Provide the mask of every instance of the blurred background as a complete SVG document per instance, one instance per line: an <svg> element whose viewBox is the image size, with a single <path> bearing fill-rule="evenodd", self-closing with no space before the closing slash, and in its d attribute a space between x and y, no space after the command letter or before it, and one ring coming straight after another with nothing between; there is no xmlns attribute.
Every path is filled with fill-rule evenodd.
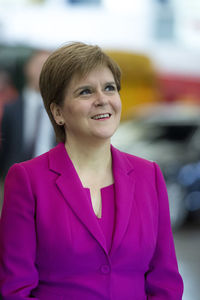
<svg viewBox="0 0 200 300"><path fill-rule="evenodd" d="M4 179L10 164L43 153L55 144L47 119L41 112L37 81L42 65L51 51L69 41L81 41L99 45L118 62L122 70L122 87L121 96L123 107L121 124L112 141L113 145L126 152L156 161L162 169L168 189L171 219L180 271L185 285L184 300L200 300L199 292L200 262L200 0L118 0L0 0L0 149L1 205L2 201ZM38 132L38 119L43 125ZM34 150L29 153L27 149L33 149L34 144Z"/></svg>

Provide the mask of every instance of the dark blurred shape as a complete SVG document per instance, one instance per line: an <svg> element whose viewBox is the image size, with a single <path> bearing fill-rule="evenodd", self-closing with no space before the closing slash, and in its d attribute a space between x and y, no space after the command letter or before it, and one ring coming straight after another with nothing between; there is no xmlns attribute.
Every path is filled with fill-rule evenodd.
<svg viewBox="0 0 200 300"><path fill-rule="evenodd" d="M8 71L12 79L13 84L17 91L21 92L24 86L25 82L25 76L23 68L25 63L33 52L35 50L32 48L27 46L19 45L12 46L4 45L0 45L0 66L4 69Z"/></svg>
<svg viewBox="0 0 200 300"><path fill-rule="evenodd" d="M18 93L14 86L12 82L11 76L10 75L8 71L3 69L0 69L0 103L5 103L11 99L17 98L16 97Z"/></svg>
<svg viewBox="0 0 200 300"><path fill-rule="evenodd" d="M186 194L184 200L188 213L188 217L189 221L200 225L200 160L196 161L198 162L187 164L183 164L179 169L177 175L179 184L183 186L186 190Z"/></svg>
<svg viewBox="0 0 200 300"><path fill-rule="evenodd" d="M19 88L19 96L17 100L5 106L2 121L2 125L1 129L2 133L2 140L0 150L0 163L1 169L0 176L4 178L9 168L12 164L26 160L45 152L55 145L55 139L53 130L43 105L41 96L39 90L39 76L43 64L48 57L50 53L49 51L37 49L33 49L29 54L29 56L23 57L24 63L20 68L20 70L23 74L22 82ZM19 71L19 77L22 75ZM22 61L20 58L20 65Z"/></svg>
<svg viewBox="0 0 200 300"><path fill-rule="evenodd" d="M1 127L1 122L4 106L7 103L13 101L17 98L18 94L17 90L16 89L13 84L11 76L7 70L3 69L0 68L0 129Z"/></svg>

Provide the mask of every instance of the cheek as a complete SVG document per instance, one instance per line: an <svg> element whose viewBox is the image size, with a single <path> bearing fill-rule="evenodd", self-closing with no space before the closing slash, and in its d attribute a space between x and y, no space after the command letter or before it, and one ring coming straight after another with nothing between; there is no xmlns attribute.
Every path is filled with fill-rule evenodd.
<svg viewBox="0 0 200 300"><path fill-rule="evenodd" d="M115 109L115 111L121 113L122 105L120 97L117 99L115 100L117 101L114 101L113 105Z"/></svg>
<svg viewBox="0 0 200 300"><path fill-rule="evenodd" d="M87 111L88 111L87 107L84 106L86 105L72 105L74 106L69 106L65 109L64 113L65 123L68 128L73 126L77 126L77 122L79 121L79 123L82 122L83 119L86 114L87 116Z"/></svg>
<svg viewBox="0 0 200 300"><path fill-rule="evenodd" d="M64 108L63 113L64 118L67 120L76 116L77 114L77 108L76 110L73 106L69 106L68 104L68 106Z"/></svg>

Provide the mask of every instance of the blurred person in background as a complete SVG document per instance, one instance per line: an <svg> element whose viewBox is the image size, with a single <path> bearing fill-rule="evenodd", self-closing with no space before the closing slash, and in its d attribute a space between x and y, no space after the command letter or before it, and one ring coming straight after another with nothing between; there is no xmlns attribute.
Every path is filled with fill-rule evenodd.
<svg viewBox="0 0 200 300"><path fill-rule="evenodd" d="M1 69L0 67L0 148L1 146L2 139L1 134L1 124L4 107L7 103L9 103L13 101L17 98L18 94L17 90L14 85L12 81L12 77L9 71L6 69L2 67ZM1 209L3 193L3 183L1 179L0 182L0 211ZM0 174L1 172L2 166L0 162Z"/></svg>
<svg viewBox="0 0 200 300"><path fill-rule="evenodd" d="M12 80L11 76L8 71L2 68L2 70L0 67L0 125L1 123L1 122L4 106L7 103L13 101L17 98L18 94L18 93L12 82Z"/></svg>
<svg viewBox="0 0 200 300"><path fill-rule="evenodd" d="M34 50L33 52L25 64L24 69L25 83L24 87L17 100L5 106L3 113L1 128L1 139L2 139L0 147L0 177L4 178L9 168L12 164L32 158L47 151L55 145L55 141L53 129L43 107L42 99L39 90L39 77L43 64L48 57L50 53L44 50Z"/></svg>
<svg viewBox="0 0 200 300"><path fill-rule="evenodd" d="M121 116L120 81L121 73L118 65L97 46L77 42L68 44L58 49L50 55L43 67L40 78L40 88L46 110L53 125L59 144L48 152L34 159L14 165L10 169L6 178L4 202L0 226L0 291L3 299L30 299L34 298L42 300L71 299L104 300L102 299L129 300L137 299L178 300L182 299L183 284L178 269L170 222L168 201L165 183L160 169L156 163L119 151L111 145L111 138L119 125Z"/></svg>

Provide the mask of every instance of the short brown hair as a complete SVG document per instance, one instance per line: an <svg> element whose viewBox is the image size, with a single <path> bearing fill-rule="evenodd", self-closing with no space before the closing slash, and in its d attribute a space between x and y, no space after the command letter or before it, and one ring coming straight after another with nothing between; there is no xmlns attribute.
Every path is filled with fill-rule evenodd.
<svg viewBox="0 0 200 300"><path fill-rule="evenodd" d="M58 142L65 142L66 139L64 127L57 125L50 110L50 106L53 102L59 105L62 105L66 91L72 79L75 75L81 78L87 75L91 71L100 65L108 67L112 73L118 90L119 92L121 85L121 72L119 67L99 46L93 45L89 45L84 43L78 42L74 42L65 45L59 48L52 53L48 58L44 64L40 76L40 90L44 103L47 112L54 128L56 136Z"/></svg>

